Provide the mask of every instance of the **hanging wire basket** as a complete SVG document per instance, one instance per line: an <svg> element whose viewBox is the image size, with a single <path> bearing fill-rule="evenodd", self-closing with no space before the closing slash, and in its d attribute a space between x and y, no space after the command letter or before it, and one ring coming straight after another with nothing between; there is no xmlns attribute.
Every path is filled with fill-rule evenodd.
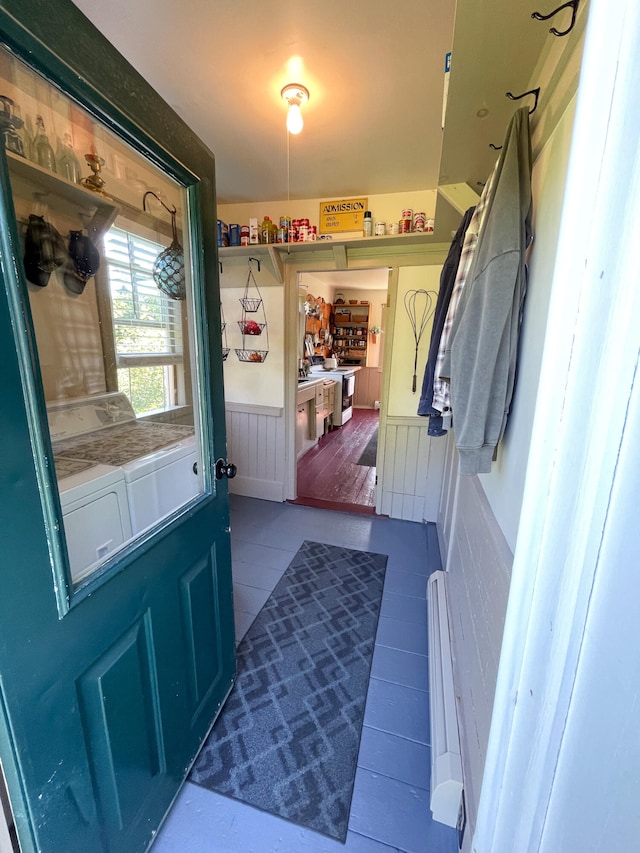
<svg viewBox="0 0 640 853"><path fill-rule="evenodd" d="M242 335L242 347L234 349L240 362L257 364L265 362L269 351L268 328L263 301L251 267L251 258L249 264L249 270L243 298L239 300L243 307L242 319L238 321L238 326ZM253 339L260 337L261 350L253 346ZM256 318L247 315L254 315L259 311L260 315ZM249 295L250 289L254 290L256 295Z"/></svg>
<svg viewBox="0 0 640 853"><path fill-rule="evenodd" d="M244 320L238 321L238 325L242 334L249 336L258 336L262 334L262 330L266 327L266 323L260 323L250 319L248 320Z"/></svg>
<svg viewBox="0 0 640 853"><path fill-rule="evenodd" d="M250 363L262 363L266 361L269 350L257 350L236 348L235 351L239 361Z"/></svg>
<svg viewBox="0 0 640 853"><path fill-rule="evenodd" d="M227 343L226 326L227 325L225 320L222 302L220 302L221 321L222 349L222 360L226 361L230 351L230 349Z"/></svg>
<svg viewBox="0 0 640 853"><path fill-rule="evenodd" d="M243 307L243 310L249 313L253 313L257 312L262 303L262 298L252 298L246 296L246 288L245 290L245 296L239 299L239 300Z"/></svg>

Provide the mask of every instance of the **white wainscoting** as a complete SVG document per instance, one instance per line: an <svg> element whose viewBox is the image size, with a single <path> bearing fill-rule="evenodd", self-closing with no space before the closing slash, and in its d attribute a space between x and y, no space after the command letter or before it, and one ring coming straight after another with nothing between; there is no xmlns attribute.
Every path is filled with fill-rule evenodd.
<svg viewBox="0 0 640 853"><path fill-rule="evenodd" d="M381 422L380 446L382 475L379 481L379 495L377 512L395 518L419 522L437 521L446 446L445 439L428 437L428 419L420 417L387 417L385 423Z"/></svg>
<svg viewBox="0 0 640 853"><path fill-rule="evenodd" d="M445 455L441 494L437 525L438 541L443 566L447 563L454 513L457 483L458 456L453 433L450 429L446 437L439 439L445 442Z"/></svg>
<svg viewBox="0 0 640 853"><path fill-rule="evenodd" d="M237 466L238 471L236 477L229 481L229 490L233 493L262 499L282 502L285 498L285 421L283 408L226 402L227 458Z"/></svg>
<svg viewBox="0 0 640 853"><path fill-rule="evenodd" d="M438 529L446 575L454 677L460 735L467 823L464 851L474 833L488 740L509 589L513 556L492 511L478 476L458 476L458 455L452 439L447 446L447 469L444 476Z"/></svg>

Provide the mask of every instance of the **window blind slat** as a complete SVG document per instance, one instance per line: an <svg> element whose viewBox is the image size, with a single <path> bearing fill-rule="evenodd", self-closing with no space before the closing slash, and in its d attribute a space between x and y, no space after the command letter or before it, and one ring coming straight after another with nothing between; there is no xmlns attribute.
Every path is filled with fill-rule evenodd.
<svg viewBox="0 0 640 853"><path fill-rule="evenodd" d="M117 354L133 353L155 355L160 352L166 352L172 356L182 356L182 325L180 315L167 296L157 288L151 274L155 260L164 247L117 227L112 227L105 238L104 245L112 300L116 349Z"/></svg>

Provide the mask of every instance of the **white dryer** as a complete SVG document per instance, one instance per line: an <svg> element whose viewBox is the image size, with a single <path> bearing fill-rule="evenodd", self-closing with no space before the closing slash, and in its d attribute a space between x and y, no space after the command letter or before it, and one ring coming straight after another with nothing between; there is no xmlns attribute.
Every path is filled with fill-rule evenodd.
<svg viewBox="0 0 640 853"><path fill-rule="evenodd" d="M194 497L199 493L199 482L197 474L197 455L194 436L190 434L157 451L122 465L127 490L132 528L134 535L149 527Z"/></svg>

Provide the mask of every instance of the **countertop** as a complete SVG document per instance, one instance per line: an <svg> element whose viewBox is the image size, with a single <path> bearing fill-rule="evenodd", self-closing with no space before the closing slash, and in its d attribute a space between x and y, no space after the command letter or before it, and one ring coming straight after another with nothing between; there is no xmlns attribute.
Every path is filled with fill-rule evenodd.
<svg viewBox="0 0 640 853"><path fill-rule="evenodd" d="M315 396L317 387L322 385L326 382L336 382L335 377L324 375L312 375L307 378L298 380L297 401L298 405L316 397Z"/></svg>
<svg viewBox="0 0 640 853"><path fill-rule="evenodd" d="M323 376L331 378L337 374L339 375L343 375L347 372L357 372L362 369L362 365L340 365L339 367L328 369L328 370L321 366L312 366L310 372L310 376L315 377L319 377Z"/></svg>

